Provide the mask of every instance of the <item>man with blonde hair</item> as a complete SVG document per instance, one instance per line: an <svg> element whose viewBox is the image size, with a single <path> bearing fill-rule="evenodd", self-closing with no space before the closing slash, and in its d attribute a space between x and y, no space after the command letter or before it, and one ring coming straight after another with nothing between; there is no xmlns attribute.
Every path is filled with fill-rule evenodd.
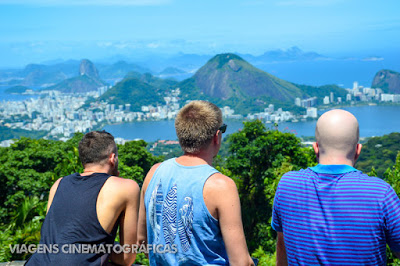
<svg viewBox="0 0 400 266"><path fill-rule="evenodd" d="M362 146L359 142L359 128L357 120L351 113L343 110L332 110L323 114L317 122L315 133L316 141L313 146L319 165L304 170L289 172L281 178L274 199L272 226L278 233L277 252L277 265L386 265L386 243L396 255L400 256L400 200L391 186L384 181L376 177L370 177L353 167L360 154Z"/></svg>
<svg viewBox="0 0 400 266"><path fill-rule="evenodd" d="M226 129L226 125L222 121L222 114L220 109L214 104L204 101L193 101L182 108L178 114L175 121L176 132L184 155L153 166L147 175L142 188L139 216L138 238L139 244L151 244L160 249L155 248L149 252L150 265L254 265L248 252L242 225L240 203L237 189L233 180L217 171L211 165L220 148L222 136Z"/></svg>

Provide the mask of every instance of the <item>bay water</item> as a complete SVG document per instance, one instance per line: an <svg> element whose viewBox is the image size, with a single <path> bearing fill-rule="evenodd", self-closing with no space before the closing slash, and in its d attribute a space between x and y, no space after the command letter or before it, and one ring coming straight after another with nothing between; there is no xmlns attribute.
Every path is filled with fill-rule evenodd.
<svg viewBox="0 0 400 266"><path fill-rule="evenodd" d="M380 136L394 132L400 132L400 106L359 106L355 107L349 107L341 108L354 114L358 120L360 125L360 136L365 137ZM135 122L122 124L108 125L103 129L118 137L130 140L138 139L142 139L148 142L159 140L177 140L173 119L166 121L155 121ZM283 132L291 132L298 136L314 136L316 120L312 121L286 122L278 123L278 129ZM224 122L228 125L227 131L224 135L233 133L243 128L243 122L238 120L232 121L228 120ZM273 123L265 123L266 127L271 129L275 128ZM318 111L321 115L329 109Z"/></svg>

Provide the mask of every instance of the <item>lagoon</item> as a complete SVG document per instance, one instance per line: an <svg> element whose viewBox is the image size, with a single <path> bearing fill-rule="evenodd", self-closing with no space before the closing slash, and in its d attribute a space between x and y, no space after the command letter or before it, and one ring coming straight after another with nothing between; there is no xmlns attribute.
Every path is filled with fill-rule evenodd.
<svg viewBox="0 0 400 266"><path fill-rule="evenodd" d="M360 126L360 136L365 137L380 136L394 132L400 132L400 106L359 106L355 107L349 107L341 108L354 114L358 119ZM104 129L114 135L114 136L130 140L138 139L142 139L148 142L159 140L177 140L173 120L168 121L154 121L136 122L105 126ZM299 136L314 136L316 121L285 122L278 124L278 130L285 132L291 132ZM228 125L227 132L223 135L231 134L244 127L242 121L225 121ZM274 124L265 124L267 128L274 128ZM322 114L330 109L318 111Z"/></svg>

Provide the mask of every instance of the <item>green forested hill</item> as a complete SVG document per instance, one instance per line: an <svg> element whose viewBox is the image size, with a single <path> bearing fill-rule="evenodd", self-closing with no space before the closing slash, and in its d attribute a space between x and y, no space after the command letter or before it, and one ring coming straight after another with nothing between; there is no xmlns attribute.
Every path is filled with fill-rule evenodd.
<svg viewBox="0 0 400 266"><path fill-rule="evenodd" d="M155 105L163 103L163 99L157 88L142 81L136 78L127 78L120 82L110 89L100 97L96 100L105 100L111 104L122 105L127 103L131 104L131 111L141 111L141 106L146 105Z"/></svg>
<svg viewBox="0 0 400 266"><path fill-rule="evenodd" d="M253 66L235 54L219 54L212 58L202 67L197 71L193 77L182 82L186 85L191 84L190 87L184 85L184 90L191 90L196 89L201 93L208 96L224 100L228 100L232 98L245 99L243 98L264 96L284 102L287 101L291 102L296 97L301 97L301 90L291 83L280 79L261 70Z"/></svg>
<svg viewBox="0 0 400 266"><path fill-rule="evenodd" d="M17 128L16 129L12 129L8 127L2 126L0 126L0 141L11 139L17 139L22 137L39 138L43 137L48 133L45 131L30 131Z"/></svg>
<svg viewBox="0 0 400 266"><path fill-rule="evenodd" d="M30 88L29 87L21 86L14 86L9 88L4 91L6 93L13 94L11 93L16 93L18 94L23 93L28 90L30 90Z"/></svg>
<svg viewBox="0 0 400 266"><path fill-rule="evenodd" d="M370 172L373 166L374 167L379 177L383 177L386 170L395 163L396 157L400 151L400 133L393 133L380 137L375 137L371 138L364 144L362 149L361 154L356 164L356 168L365 172Z"/></svg>
<svg viewBox="0 0 400 266"><path fill-rule="evenodd" d="M303 97L317 97L318 99L318 104L322 104L323 102L323 98L330 95L330 92L333 92L335 98L340 97L342 98L342 101L344 101L348 92L344 89L338 86L333 84L332 85L314 86L306 85L294 84L301 89L303 93Z"/></svg>
<svg viewBox="0 0 400 266"><path fill-rule="evenodd" d="M45 89L53 90L57 90L61 91L65 93L84 93L90 91L94 91L98 88L104 86L105 84L104 82L98 79L95 79L86 75L82 75L80 76L79 76L67 79L57 84Z"/></svg>

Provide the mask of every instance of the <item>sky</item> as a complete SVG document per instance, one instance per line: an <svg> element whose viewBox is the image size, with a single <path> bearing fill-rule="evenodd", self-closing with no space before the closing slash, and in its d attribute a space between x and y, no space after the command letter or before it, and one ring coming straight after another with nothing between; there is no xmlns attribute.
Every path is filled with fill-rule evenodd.
<svg viewBox="0 0 400 266"><path fill-rule="evenodd" d="M99 59L120 55L125 55L133 58L153 54L162 54L167 55L177 53L215 54L222 52L237 52L258 55L270 50L287 49L293 46L297 46L306 51L313 51L324 55L340 57L363 56L389 56L400 51L400 0L375 1L365 0L214 0L191 1L187 0L0 0L0 67L15 67L34 62L39 63L47 60L88 58Z"/></svg>

